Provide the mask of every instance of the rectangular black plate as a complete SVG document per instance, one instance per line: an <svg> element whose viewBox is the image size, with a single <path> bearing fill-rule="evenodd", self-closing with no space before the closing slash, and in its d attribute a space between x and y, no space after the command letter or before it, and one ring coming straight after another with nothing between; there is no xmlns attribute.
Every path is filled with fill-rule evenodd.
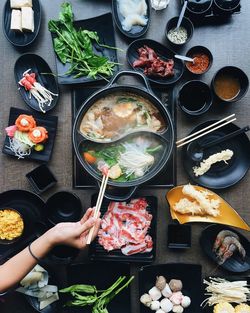
<svg viewBox="0 0 250 313"><path fill-rule="evenodd" d="M48 132L48 139L44 145L44 150L40 152L36 152L35 150L32 150L31 154L25 157L25 159L30 159L43 162L48 162L50 159L52 154L57 127L58 120L57 116L50 116L46 115L36 112L27 111L22 109L11 107L10 110L8 126L14 125L17 118L20 114L32 115L36 121L38 126L42 126L46 128ZM6 135L3 147L2 152L7 155L14 156L15 158L15 154L9 149L7 147L9 144L9 137Z"/></svg>
<svg viewBox="0 0 250 313"><path fill-rule="evenodd" d="M108 252L99 244L97 239L90 245L89 253L91 260L104 260L109 261L128 262L133 263L131 262L144 263L150 263L154 261L156 252L156 233L157 211L157 198L152 196L148 196L142 197L134 195L132 199L141 198L145 198L149 205L147 210L153 217L151 222L151 226L148 233L153 239L153 248L151 252L147 253L140 253L128 256L122 254L120 250L115 250ZM104 198L101 209L101 215L103 215L107 210L110 201ZM98 194L94 194L91 199L91 207L94 207L96 204Z"/></svg>
<svg viewBox="0 0 250 313"><path fill-rule="evenodd" d="M237 281L247 281L247 284L249 287L250 283L250 277L246 276L247 277L241 276L226 276L220 275L222 276L210 276L212 277L221 278L225 279L230 282ZM213 313L213 310L214 306L210 306L206 305L203 309L203 313ZM203 300L204 300L209 296L205 296L205 291L206 293L205 287L208 286L203 283ZM250 305L250 301L247 301L246 304ZM233 306L234 307L237 305L233 303L231 303ZM209 281L209 277L205 277L207 278L205 279Z"/></svg>
<svg viewBox="0 0 250 313"><path fill-rule="evenodd" d="M72 265L67 268L68 286L75 284L88 284L95 285L99 289L105 289L109 287L121 276L127 276L128 280L130 277L130 268L128 264L107 262L102 262L100 263L82 264L78 264ZM108 306L108 313L131 313L130 296L130 287L128 287L115 297ZM68 308L66 312L83 313L87 313L92 312L90 308L78 307L80 308ZM133 281L130 283L133 284Z"/></svg>
<svg viewBox="0 0 250 313"><path fill-rule="evenodd" d="M111 13L107 13L93 18L77 21L74 22L74 26L78 29L80 28L85 29L91 31L96 31L100 39L100 43L113 47L115 47L115 42L113 22L112 15ZM56 64L58 76L58 84L78 84L95 82L103 80L100 76L95 79L90 77L85 76L77 78L73 78L73 75L64 76L60 76L67 72L70 67L69 63L64 64L60 62L56 55ZM101 47L96 44L93 44L95 50L94 52L98 55L104 56L108 57L110 61L117 62L117 55L115 49L110 49ZM118 71L118 67L117 65L114 72ZM56 36L52 33L52 39Z"/></svg>
<svg viewBox="0 0 250 313"><path fill-rule="evenodd" d="M142 184L142 188L171 188L176 185L176 150L174 146L172 154L167 164L159 174L154 178L150 181L143 185ZM74 152L74 148L72 146L73 156L73 173L72 177L73 181L73 188L76 189L92 188L96 188L97 185L95 179L84 170L77 158ZM97 86L88 86L83 88L79 88L75 87L72 91L72 125L73 123L77 112L82 105L92 94L96 92L105 86L102 83ZM176 107L174 101L174 90L171 88L163 88L154 85L152 88L155 94L168 109L172 118L173 124L176 129Z"/></svg>
<svg viewBox="0 0 250 313"><path fill-rule="evenodd" d="M191 305L187 308L183 309L185 313L201 313L202 311L200 306L201 302L201 266L194 264L175 263L169 264L162 264L142 267L139 273L139 293L138 302L140 297L140 296L147 292L155 285L156 277L162 275L166 278L168 282L172 279L179 279L182 281L183 285L182 293L187 296L191 297ZM150 312L149 308L140 303L140 313L148 313Z"/></svg>

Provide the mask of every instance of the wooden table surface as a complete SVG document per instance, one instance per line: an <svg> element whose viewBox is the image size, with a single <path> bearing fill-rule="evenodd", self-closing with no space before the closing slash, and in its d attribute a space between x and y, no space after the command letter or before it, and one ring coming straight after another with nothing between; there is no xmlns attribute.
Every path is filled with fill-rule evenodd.
<svg viewBox="0 0 250 313"><path fill-rule="evenodd" d="M250 48L249 30L250 26L250 0L242 0L241 14L236 14L226 23L220 21L216 23L210 20L195 28L194 35L190 42L178 52L185 54L190 47L196 45L204 45L210 49L214 58L212 67L209 72L202 76L202 80L209 84L215 72L220 68L227 65L234 65L240 67L250 76L250 64L249 60ZM30 52L38 54L46 60L54 72L55 70L55 58L52 46L50 34L47 28L48 20L58 18L61 0L40 0L42 7L42 21L40 33L34 44L23 51L16 50L5 38L1 30L0 35L0 63L2 75L0 90L1 99L0 122L1 146L5 138L4 129L7 125L9 110L11 106L27 109L17 90L13 72L15 62L22 52ZM71 131L71 88L66 86L60 86L60 99L57 106L50 115L58 115L59 121L57 134L52 158L49 165L58 180L56 187L42 195L45 200L52 194L60 189L72 190L72 154ZM157 196L159 202L157 232L157 252L156 263L180 262L201 264L203 268L203 276L209 275L215 266L202 252L199 245L200 232L205 228L206 224L192 224L192 248L178 253L167 248L167 224L171 222L168 206L165 199L166 190L153 190L143 190L142 194ZM211 110L202 117L191 121L184 116L177 107L177 138L182 138L196 125L210 119L218 119L233 113L237 114L237 125L244 126L249 123L250 109L250 95L249 91L243 99L234 104L221 107L214 105ZM0 154L0 192L11 189L21 189L32 190L26 179L25 174L37 166L36 162L19 160ZM250 224L250 174L248 173L244 179L236 185L226 190L217 193L228 201L246 221ZM145 37L166 43L164 32L166 23L172 17L178 15L180 8L178 0L170 0L169 7L162 11L156 12L152 10L152 17L150 27ZM96 16L111 11L110 0L71 0L76 19L83 19ZM0 311L9 313L26 312L34 312L19 296L11 296L5 304L0 305ZM179 153L177 159L177 184L184 184L189 182L189 178L184 171ZM93 190L77 190L76 192L82 200L83 207L88 208ZM116 28L116 42L117 46L126 50L128 43ZM136 298L138 296L135 283L132 296L133 302L131 312L138 313ZM122 69L128 68L124 53L118 52L119 62L123 64ZM180 84L191 78L186 73L181 80ZM0 8L2 13L5 1L0 1ZM242 231L242 233L250 239L249 233ZM132 272L136 274L136 267L132 266ZM227 273L217 270L217 273Z"/></svg>

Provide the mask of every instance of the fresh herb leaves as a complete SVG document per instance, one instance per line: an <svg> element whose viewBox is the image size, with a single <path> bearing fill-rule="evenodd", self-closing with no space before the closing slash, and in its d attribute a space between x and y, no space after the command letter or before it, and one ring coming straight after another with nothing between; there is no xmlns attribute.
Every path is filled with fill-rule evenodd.
<svg viewBox="0 0 250 313"><path fill-rule="evenodd" d="M63 75L74 75L74 78L85 76L90 77L95 79L98 76L104 78L112 75L117 63L109 61L108 57L96 55L93 50L93 45L96 44L101 46L97 32L75 28L73 24L73 15L72 8L70 3L63 3L61 7L61 11L59 15L59 20L50 20L48 24L49 30L50 32L55 34L56 36L53 40L54 49L59 59L63 64L70 63L71 65L69 70ZM114 49L113 47L105 46L107 48Z"/></svg>

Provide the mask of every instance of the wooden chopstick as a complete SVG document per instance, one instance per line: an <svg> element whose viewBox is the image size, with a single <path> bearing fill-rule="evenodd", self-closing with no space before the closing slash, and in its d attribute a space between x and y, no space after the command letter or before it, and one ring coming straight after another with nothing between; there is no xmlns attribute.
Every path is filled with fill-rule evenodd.
<svg viewBox="0 0 250 313"><path fill-rule="evenodd" d="M100 210L104 195L108 180L109 176L107 172L107 175L103 175L102 183L100 189L98 196L96 205L93 217L96 218L97 218L100 211ZM90 229L86 244L88 245L92 242L91 241L93 234L95 226L94 226Z"/></svg>
<svg viewBox="0 0 250 313"><path fill-rule="evenodd" d="M177 144L177 148L178 148L187 144L195 140L212 132L236 120L236 118L233 119L228 121L220 125L205 132L199 135L184 142L178 145Z"/></svg>
<svg viewBox="0 0 250 313"><path fill-rule="evenodd" d="M177 141L176 140L176 144L180 144L179 143L184 141L199 134L200 133L206 131L206 130L211 128L225 121L226 120L235 116L235 114L233 114L229 116L224 118L223 119L216 122L198 131L194 133L189 135L190 136L184 137L184 138Z"/></svg>

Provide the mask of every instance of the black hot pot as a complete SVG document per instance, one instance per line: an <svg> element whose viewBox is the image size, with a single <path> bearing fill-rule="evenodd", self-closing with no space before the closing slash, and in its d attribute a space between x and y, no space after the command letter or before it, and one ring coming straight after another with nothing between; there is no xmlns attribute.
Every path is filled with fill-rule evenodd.
<svg viewBox="0 0 250 313"><path fill-rule="evenodd" d="M150 133L153 136L157 136L158 139L163 147L160 157L144 176L137 178L134 180L123 182L116 181L109 179L107 191L105 193L105 197L111 200L118 201L124 201L130 198L139 186L149 181L159 173L167 163L172 153L174 142L174 130L172 121L169 113L166 108L154 94L145 76L141 73L130 71L122 71L117 73L105 87L94 94L85 101L80 108L74 122L72 136L73 134L73 144L75 153L81 165L92 177L96 179L98 185L100 186L100 182L102 181L102 175L83 158L81 151L83 146L85 146L90 140L82 135L79 130L82 119L91 106L98 100L113 93L122 92L130 92L149 100L159 111L163 120L164 120L166 126L164 131L158 134ZM142 80L144 84L144 87L140 87L133 85L117 84L117 80L123 76L133 76ZM120 196L110 194L109 190L118 191L123 193L126 191L126 195Z"/></svg>

